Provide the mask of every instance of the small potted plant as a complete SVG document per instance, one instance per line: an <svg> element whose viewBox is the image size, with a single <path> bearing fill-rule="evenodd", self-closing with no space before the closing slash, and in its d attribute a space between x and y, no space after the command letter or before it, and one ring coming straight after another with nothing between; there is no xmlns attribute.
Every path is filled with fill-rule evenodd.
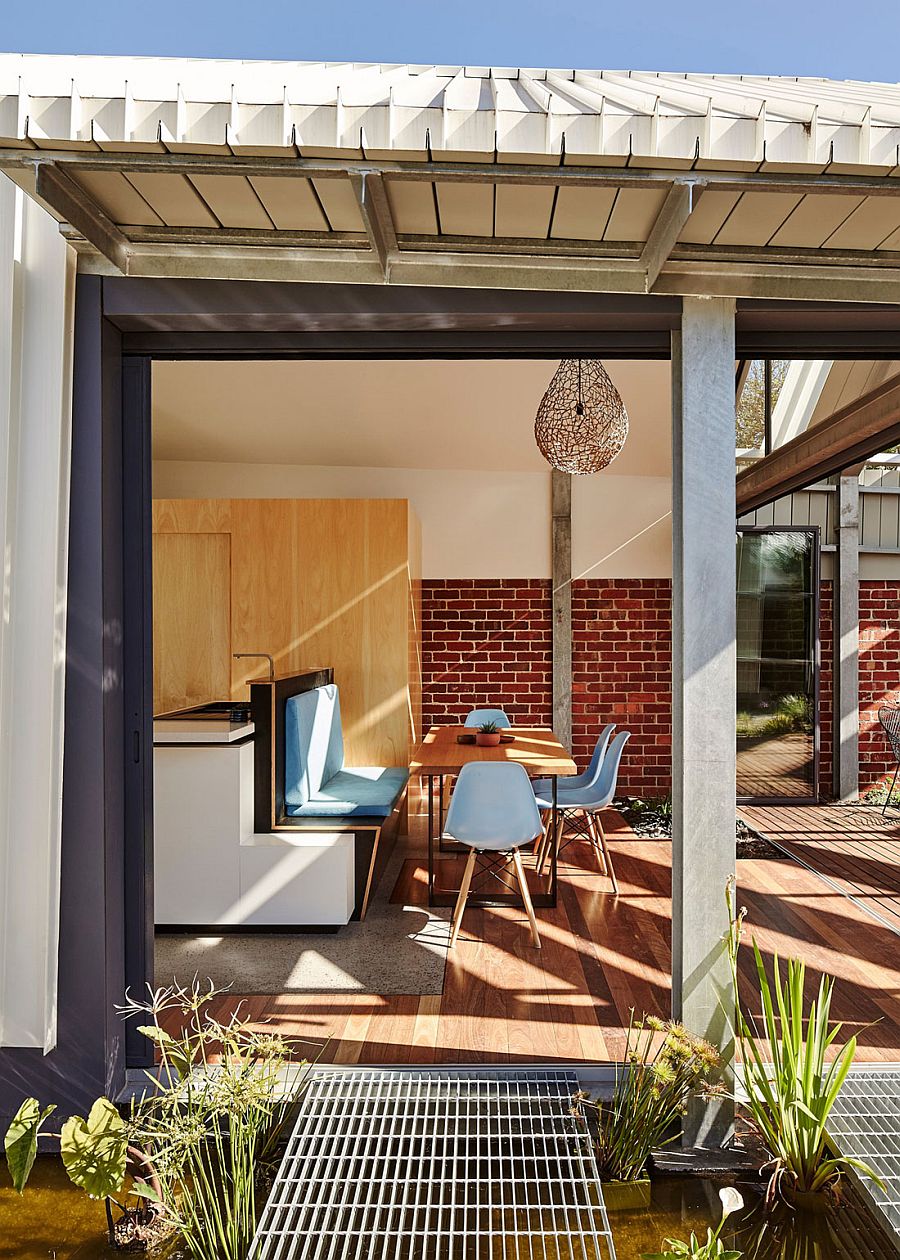
<svg viewBox="0 0 900 1260"><path fill-rule="evenodd" d="M476 730L475 741L477 745L484 747L495 747L499 745L501 741L501 731L495 722L488 721L481 724Z"/></svg>
<svg viewBox="0 0 900 1260"><path fill-rule="evenodd" d="M709 1080L720 1068L719 1054L708 1042L689 1033L681 1024L648 1016L637 1022L632 1014L623 1063L618 1066L611 1099L591 1099L582 1092L575 1096L573 1114L593 1148L607 1209L618 1210L645 1207L650 1204L650 1183L647 1164L652 1150L676 1140L675 1126L685 1112L689 1099L715 1091Z"/></svg>

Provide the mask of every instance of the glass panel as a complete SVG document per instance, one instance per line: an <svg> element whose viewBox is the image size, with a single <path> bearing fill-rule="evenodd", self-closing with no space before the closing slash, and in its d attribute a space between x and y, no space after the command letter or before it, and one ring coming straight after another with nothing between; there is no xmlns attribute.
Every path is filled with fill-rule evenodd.
<svg viewBox="0 0 900 1260"><path fill-rule="evenodd" d="M767 532L742 531L737 542L737 797L775 800L815 796L816 594L814 587L816 534L812 531L788 530Z"/></svg>

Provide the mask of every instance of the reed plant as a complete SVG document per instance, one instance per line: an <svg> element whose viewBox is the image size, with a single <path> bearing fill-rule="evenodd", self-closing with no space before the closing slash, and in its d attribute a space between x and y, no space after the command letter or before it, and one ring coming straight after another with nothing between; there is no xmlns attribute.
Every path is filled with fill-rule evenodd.
<svg viewBox="0 0 900 1260"><path fill-rule="evenodd" d="M710 1043L690 1033L680 1023L648 1017L636 1021L632 1010L623 1063L617 1065L612 1098L591 1100L585 1093L576 1094L573 1112L592 1142L600 1177L604 1181L636 1181L643 1176L651 1150L668 1144L678 1136L674 1126L686 1112L689 1099L712 1091L711 1080L719 1067L719 1054Z"/></svg>
<svg viewBox="0 0 900 1260"><path fill-rule="evenodd" d="M761 1003L761 1025L745 1013L738 998L735 1019L735 1033L741 1061L737 1073L747 1095L744 1104L759 1137L770 1156L767 1201L770 1205L779 1196L793 1200L835 1190L843 1173L852 1168L882 1185L876 1173L864 1161L835 1154L828 1145L827 1122L855 1057L857 1043L855 1035L840 1047L836 1044L843 1025L830 1019L834 977L822 975L816 996L807 1004L805 998L806 968L802 960L788 959L784 975L780 958L774 954L771 983L755 938L752 943ZM734 992L738 994L738 958L746 910L734 911L734 883L730 882L726 893L729 915L728 949Z"/></svg>
<svg viewBox="0 0 900 1260"><path fill-rule="evenodd" d="M218 992L212 987L202 991L196 982L189 988L175 986L154 992L148 1002L129 1003L125 1015L149 1015L152 1021L139 1029L158 1047L159 1069L149 1075L150 1088L132 1109L128 1124L130 1140L149 1155L158 1176L157 1190L144 1193L156 1200L179 1232L181 1244L191 1260L245 1260L256 1229L259 1192L273 1169L276 1151L307 1076L309 1064L293 1062L292 1044L277 1034L252 1030L237 1013L220 1023L208 1009ZM163 1025L181 1022L181 1031L171 1032Z"/></svg>

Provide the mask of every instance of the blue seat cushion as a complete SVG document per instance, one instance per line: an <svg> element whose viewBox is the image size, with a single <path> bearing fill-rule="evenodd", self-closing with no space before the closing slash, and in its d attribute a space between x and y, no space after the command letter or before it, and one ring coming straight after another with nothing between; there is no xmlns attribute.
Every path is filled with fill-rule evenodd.
<svg viewBox="0 0 900 1260"><path fill-rule="evenodd" d="M398 767L354 767L335 774L300 806L286 802L287 815L300 818L331 817L389 817L409 778L408 770Z"/></svg>
<svg viewBox="0 0 900 1260"><path fill-rule="evenodd" d="M285 799L288 812L303 805L317 793L323 785L343 769L344 757L339 695L337 685L330 684L289 698L285 710Z"/></svg>

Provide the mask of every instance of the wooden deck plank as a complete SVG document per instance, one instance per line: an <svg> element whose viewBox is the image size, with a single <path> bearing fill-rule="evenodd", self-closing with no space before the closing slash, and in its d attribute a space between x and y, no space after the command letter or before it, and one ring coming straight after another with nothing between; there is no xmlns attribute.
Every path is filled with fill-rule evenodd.
<svg viewBox="0 0 900 1260"><path fill-rule="evenodd" d="M609 812L607 830L622 892L615 898L585 845L573 845L563 857L558 907L537 912L544 948L534 949L524 913L512 908L468 910L459 943L447 961L443 993L436 995L321 994L221 995L214 1011L220 1020L242 1002L242 1015L256 1024L320 1044L331 1037L323 1056L338 1063L415 1063L594 1062L622 1056L630 1010L667 1016L669 1010L671 847L668 842L636 838L619 815ZM756 937L768 968L776 953L806 958L810 991L823 973L835 976L834 1015L860 1037L859 1059L868 1062L900 1061L900 940L866 908L892 920L888 905L900 901L900 827L894 818L883 824L878 810L803 806L742 809L750 823L828 874L831 884L789 858L738 861L738 902L748 908L747 935ZM415 835L392 896L411 905L426 903L424 818L411 815ZM741 956L741 993L750 1010L759 1004L750 945ZM459 859L447 857L447 878ZM834 882L853 894L855 901L835 889Z"/></svg>

